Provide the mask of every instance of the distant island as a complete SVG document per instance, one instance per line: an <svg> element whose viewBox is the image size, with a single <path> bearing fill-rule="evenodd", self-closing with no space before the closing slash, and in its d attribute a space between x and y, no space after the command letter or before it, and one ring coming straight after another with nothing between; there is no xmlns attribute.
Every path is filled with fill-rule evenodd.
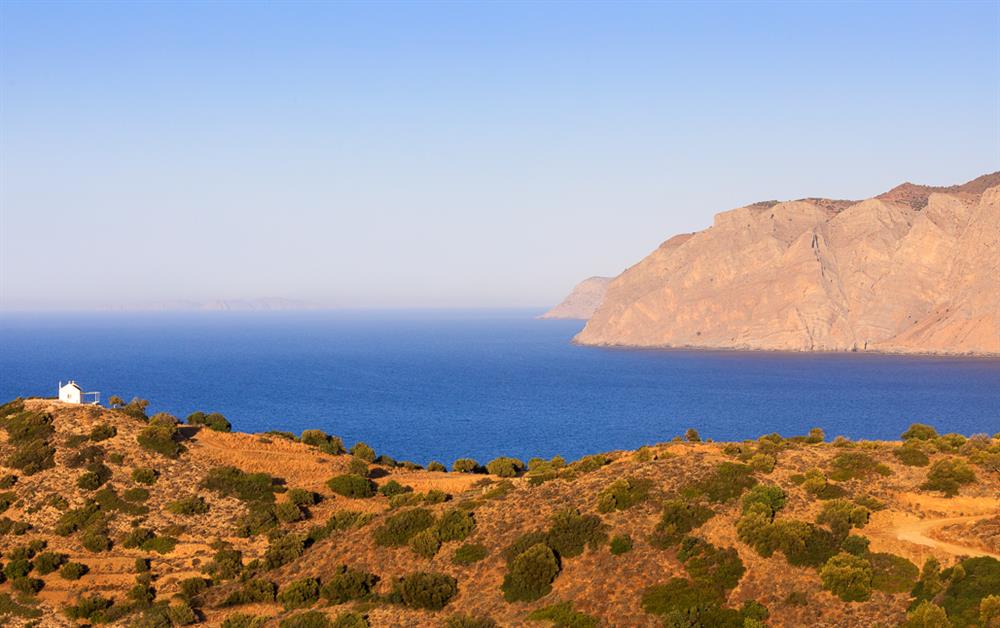
<svg viewBox="0 0 1000 628"><path fill-rule="evenodd" d="M716 215L713 225L701 232L673 236L652 253L608 283L604 297L574 341L584 345L640 347L681 347L804 351L870 351L904 353L1000 355L1000 171L951 187L931 187L906 183L874 198L858 201L810 198L784 202L763 201ZM571 310L576 314L584 314L589 307Z"/></svg>
<svg viewBox="0 0 1000 628"><path fill-rule="evenodd" d="M500 457L490 461L402 462L359 441L349 448L337 437L318 430L248 434L232 432L229 419L215 412L195 412L182 421L166 413L152 414L145 400L111 398L112 409L43 399L14 400L0 407L0 624L15 626L113 625L313 628L413 626L484 628L499 626L669 626L755 628L766 626L997 626L1000 613L1000 435L939 434L932 426L914 424L895 443L830 439L818 428L797 436L768 435L737 443L705 442L694 428L668 442L569 460Z"/></svg>
<svg viewBox="0 0 1000 628"><path fill-rule="evenodd" d="M564 300L541 316L542 319L575 319L586 320L591 317L603 301L609 284L613 278L607 277L594 276L581 281Z"/></svg>

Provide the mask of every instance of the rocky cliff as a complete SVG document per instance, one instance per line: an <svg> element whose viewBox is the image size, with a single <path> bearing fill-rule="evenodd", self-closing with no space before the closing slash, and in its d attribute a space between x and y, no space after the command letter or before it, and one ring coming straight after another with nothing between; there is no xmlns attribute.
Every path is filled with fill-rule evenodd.
<svg viewBox="0 0 1000 628"><path fill-rule="evenodd" d="M600 305L605 295L608 285L613 279L609 277L594 276L586 279L576 285L572 291L563 301L540 317L544 319L589 319Z"/></svg>
<svg viewBox="0 0 1000 628"><path fill-rule="evenodd" d="M711 228L673 237L610 283L603 302L574 341L582 344L651 347L683 347L964 354L1000 354L1000 175L999 171L958 186L932 187L906 183L874 198L857 202L810 198L786 202L762 202L718 214Z"/></svg>

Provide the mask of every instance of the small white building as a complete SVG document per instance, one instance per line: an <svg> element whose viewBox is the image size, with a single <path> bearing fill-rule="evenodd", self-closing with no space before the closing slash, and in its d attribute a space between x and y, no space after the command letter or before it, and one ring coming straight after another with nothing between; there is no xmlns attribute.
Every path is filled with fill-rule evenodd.
<svg viewBox="0 0 1000 628"><path fill-rule="evenodd" d="M95 405L99 403L100 396L100 392L84 392L78 384L71 379L64 385L60 381L58 391L58 399L62 402L74 404L80 404L87 403Z"/></svg>

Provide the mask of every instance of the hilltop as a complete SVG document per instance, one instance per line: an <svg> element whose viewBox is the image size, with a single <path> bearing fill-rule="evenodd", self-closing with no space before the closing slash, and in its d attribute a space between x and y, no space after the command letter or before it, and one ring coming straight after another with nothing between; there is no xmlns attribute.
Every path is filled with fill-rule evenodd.
<svg viewBox="0 0 1000 628"><path fill-rule="evenodd" d="M851 351L1000 355L1000 172L996 172L956 186L938 187L904 184L868 200L850 201L810 198L784 202L766 201L717 214L711 228L672 238L609 283L605 297L575 341L584 345L722 348L809 351Z"/></svg>
<svg viewBox="0 0 1000 628"><path fill-rule="evenodd" d="M772 434L742 443L704 443L693 429L681 438L639 449L592 455L577 461L499 458L484 465L468 459L424 466L395 460L359 442L346 451L341 440L314 429L301 433L234 434L222 415L195 413L183 423L166 414L149 415L141 399L109 409L30 398L0 407L0 549L5 583L0 584L0 623L53 626L101 622L115 625L332 626L847 626L942 625L944 614L954 626L997 625L999 613L1000 567L1000 435L939 435L929 426L914 425L899 442L830 440L818 429L796 438Z"/></svg>
<svg viewBox="0 0 1000 628"><path fill-rule="evenodd" d="M600 305L604 298L608 285L614 278L595 276L586 279L577 284L571 292L565 299L540 317L544 319L578 319L585 320L590 318Z"/></svg>

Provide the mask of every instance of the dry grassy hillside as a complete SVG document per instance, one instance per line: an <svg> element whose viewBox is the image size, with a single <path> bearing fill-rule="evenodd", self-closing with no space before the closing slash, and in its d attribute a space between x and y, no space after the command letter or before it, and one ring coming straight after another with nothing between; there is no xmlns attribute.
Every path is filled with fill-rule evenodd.
<svg viewBox="0 0 1000 628"><path fill-rule="evenodd" d="M361 444L344 453L340 440L315 431L301 435L231 433L223 416L197 414L181 425L167 415L146 416L144 403L133 402L112 410L31 399L9 403L0 412L0 624L54 626L79 624L273 626L896 626L998 626L1000 616L1000 436L940 436L928 428L914 427L901 442L826 442L821 432L791 439L774 435L743 443L700 443L695 435L631 452L614 452L578 460L492 461L487 473L474 461L458 461L452 471L393 461Z"/></svg>

